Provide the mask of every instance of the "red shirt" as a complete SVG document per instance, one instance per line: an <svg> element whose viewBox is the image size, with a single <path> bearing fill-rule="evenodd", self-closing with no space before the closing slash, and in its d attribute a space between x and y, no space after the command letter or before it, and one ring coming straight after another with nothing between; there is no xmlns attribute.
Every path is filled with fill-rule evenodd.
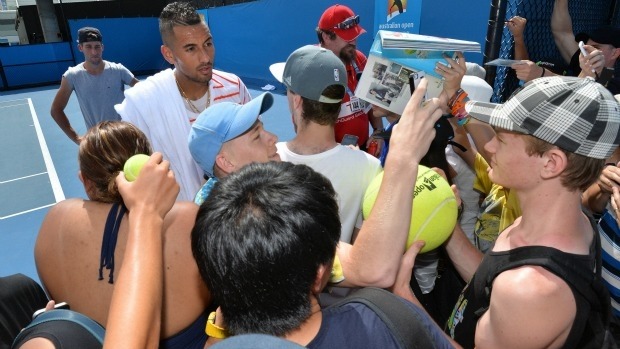
<svg viewBox="0 0 620 349"><path fill-rule="evenodd" d="M351 63L346 66L347 73L348 89L343 100L340 113L335 125L335 137L337 142L340 143L345 134L350 134L358 137L358 145L361 147L365 145L369 136L369 113L371 108L370 104L366 103L354 96L354 92L357 86L358 80L357 75L362 73L366 64L367 57L357 49L355 63Z"/></svg>

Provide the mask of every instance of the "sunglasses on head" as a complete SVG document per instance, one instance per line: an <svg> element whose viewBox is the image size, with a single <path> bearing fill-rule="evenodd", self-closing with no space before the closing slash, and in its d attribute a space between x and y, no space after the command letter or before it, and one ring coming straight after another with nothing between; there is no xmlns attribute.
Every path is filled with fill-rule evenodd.
<svg viewBox="0 0 620 349"><path fill-rule="evenodd" d="M341 22L334 26L335 29L342 29L342 30L351 28L359 24L360 20L359 15L355 15L355 16L350 17Z"/></svg>

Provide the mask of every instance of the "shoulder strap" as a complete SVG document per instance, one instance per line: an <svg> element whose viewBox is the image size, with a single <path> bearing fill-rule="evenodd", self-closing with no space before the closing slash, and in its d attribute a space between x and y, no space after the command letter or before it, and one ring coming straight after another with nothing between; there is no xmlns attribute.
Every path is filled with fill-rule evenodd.
<svg viewBox="0 0 620 349"><path fill-rule="evenodd" d="M430 319L422 319L419 314L410 310L399 297L386 290L370 287L358 290L341 301L336 303L332 306L336 307L355 302L364 304L373 310L381 319L391 331L403 349L424 349L437 347L432 338L427 332L427 328L423 325Z"/></svg>
<svg viewBox="0 0 620 349"><path fill-rule="evenodd" d="M36 317L24 330L34 327L42 323L59 320L72 322L78 324L91 334L98 342L103 343L105 334L104 328L92 319L86 316L74 311L63 309L58 309L54 310L46 311ZM25 331L21 331L19 335L14 340L13 345L15 345L21 338Z"/></svg>

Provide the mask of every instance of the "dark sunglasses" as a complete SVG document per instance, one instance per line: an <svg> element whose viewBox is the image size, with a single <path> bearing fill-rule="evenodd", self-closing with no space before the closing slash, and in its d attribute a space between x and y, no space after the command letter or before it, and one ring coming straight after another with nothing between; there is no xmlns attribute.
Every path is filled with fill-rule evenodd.
<svg viewBox="0 0 620 349"><path fill-rule="evenodd" d="M350 17L341 22L334 26L335 29L342 29L342 30L351 28L359 24L360 20L359 15L355 15L355 16Z"/></svg>

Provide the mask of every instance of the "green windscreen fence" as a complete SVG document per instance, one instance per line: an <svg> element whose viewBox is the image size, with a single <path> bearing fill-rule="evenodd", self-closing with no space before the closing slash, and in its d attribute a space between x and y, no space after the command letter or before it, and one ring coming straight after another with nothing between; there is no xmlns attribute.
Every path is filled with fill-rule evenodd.
<svg viewBox="0 0 620 349"><path fill-rule="evenodd" d="M557 63L563 63L563 60L555 44L551 31L550 22L554 4L554 0L493 0L487 37L487 47L485 53L485 62L497 58L513 58L514 52L514 43L511 33L504 26L505 21L516 15L526 18L527 23L524 35L530 59L535 62L542 61ZM569 11L572 21L574 33L587 32L605 25L613 25L620 26L620 12L618 0L568 0ZM507 67L494 68L487 65L487 80L494 88L493 102L503 102L518 88L520 83L513 70Z"/></svg>

